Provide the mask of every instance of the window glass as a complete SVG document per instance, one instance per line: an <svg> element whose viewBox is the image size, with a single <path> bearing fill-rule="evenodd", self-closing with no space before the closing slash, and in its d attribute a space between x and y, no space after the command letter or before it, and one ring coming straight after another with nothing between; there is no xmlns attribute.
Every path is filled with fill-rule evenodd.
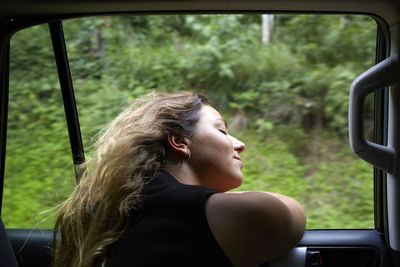
<svg viewBox="0 0 400 267"><path fill-rule="evenodd" d="M69 195L74 185L74 172L72 159L56 67L49 32L47 25L40 25L24 30L15 34L11 41L9 105L6 156L5 184L3 201L2 217L6 228L53 228L55 217L46 218L53 212L41 213L56 206Z"/></svg>
<svg viewBox="0 0 400 267"><path fill-rule="evenodd" d="M80 116L84 145L87 152L93 135L133 99L153 90L167 92L186 90L203 93L208 96L229 123L230 133L246 143L247 149L243 154L245 182L238 190L266 190L290 195L300 201L305 207L308 217L307 228L373 228L373 168L351 154L348 143L347 116L349 88L354 78L374 64L376 35L376 23L368 16L328 15L165 15L161 16L130 16L75 19L64 22L64 26ZM367 118L373 118L373 101L369 101L366 110Z"/></svg>

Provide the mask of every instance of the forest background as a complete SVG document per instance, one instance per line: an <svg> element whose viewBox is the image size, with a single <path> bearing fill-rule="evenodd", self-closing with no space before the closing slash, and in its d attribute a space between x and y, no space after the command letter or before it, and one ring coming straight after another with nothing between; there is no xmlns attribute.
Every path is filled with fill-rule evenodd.
<svg viewBox="0 0 400 267"><path fill-rule="evenodd" d="M355 157L348 147L347 114L349 89L353 79L375 63L376 23L371 17L351 15L279 15L269 16L268 37L266 38L261 14L242 15L182 15L99 17L65 20L63 24L80 119L85 152L89 153L96 133L134 99L153 90L165 92L184 90L204 93L228 121L230 133L246 143L247 149L243 154L245 182L239 190L263 190L288 194L301 202L307 211L307 228L373 228L373 168ZM54 210L41 215L39 213L55 207L71 193L75 184L71 153L53 51L47 25L39 25L17 33L11 41L10 86L5 188L2 214L5 225L11 228L53 228L54 217L47 218ZM366 133L373 140L373 97L368 97L366 109Z"/></svg>

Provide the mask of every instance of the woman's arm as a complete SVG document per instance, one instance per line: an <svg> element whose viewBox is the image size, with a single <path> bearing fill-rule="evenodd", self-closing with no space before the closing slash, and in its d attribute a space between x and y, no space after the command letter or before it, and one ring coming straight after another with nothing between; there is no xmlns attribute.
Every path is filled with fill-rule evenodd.
<svg viewBox="0 0 400 267"><path fill-rule="evenodd" d="M232 192L228 193L217 193L210 196L206 203L206 215L211 230L221 247L235 266L258 266L266 261L274 259L283 254L297 243L301 238L304 232L306 220L304 211L301 205L295 200L289 197L275 193L259 192Z"/></svg>

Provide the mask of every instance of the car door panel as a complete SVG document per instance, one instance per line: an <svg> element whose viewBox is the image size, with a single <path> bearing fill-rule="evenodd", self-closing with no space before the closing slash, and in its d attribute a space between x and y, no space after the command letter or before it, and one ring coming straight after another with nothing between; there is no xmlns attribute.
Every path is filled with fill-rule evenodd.
<svg viewBox="0 0 400 267"><path fill-rule="evenodd" d="M272 267L301 266L348 267L372 267L389 266L382 234L374 230L308 230L296 247L282 257L264 265ZM16 255L20 266L50 266L51 260L52 242L53 234L52 230L8 229L7 232L12 244L13 249ZM320 261L322 265L316 265Z"/></svg>

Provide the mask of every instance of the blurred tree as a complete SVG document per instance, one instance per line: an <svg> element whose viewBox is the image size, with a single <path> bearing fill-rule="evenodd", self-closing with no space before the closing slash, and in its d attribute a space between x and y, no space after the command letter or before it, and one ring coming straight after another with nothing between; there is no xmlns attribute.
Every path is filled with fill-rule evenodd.
<svg viewBox="0 0 400 267"><path fill-rule="evenodd" d="M273 23L274 15L263 14L262 17L262 43L265 45L269 44L271 35L273 30Z"/></svg>

